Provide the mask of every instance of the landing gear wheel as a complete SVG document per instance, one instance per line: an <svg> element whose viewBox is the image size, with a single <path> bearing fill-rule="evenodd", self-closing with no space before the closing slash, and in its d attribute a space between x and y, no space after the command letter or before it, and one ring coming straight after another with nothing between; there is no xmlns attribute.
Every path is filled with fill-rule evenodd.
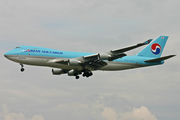
<svg viewBox="0 0 180 120"><path fill-rule="evenodd" d="M22 72L26 69L22 68L25 66L21 63L20 62L21 68L20 72L21 71Z"/></svg>
<svg viewBox="0 0 180 120"><path fill-rule="evenodd" d="M24 68L21 68L21 72L25 71L24 70Z"/></svg>
<svg viewBox="0 0 180 120"><path fill-rule="evenodd" d="M79 76L75 76L76 79L79 79Z"/></svg>
<svg viewBox="0 0 180 120"><path fill-rule="evenodd" d="M82 72L85 72L81 75L84 77L89 77L93 75L93 73L89 70L87 69L83 69Z"/></svg>
<svg viewBox="0 0 180 120"><path fill-rule="evenodd" d="M83 74L82 76L85 77L87 75Z"/></svg>

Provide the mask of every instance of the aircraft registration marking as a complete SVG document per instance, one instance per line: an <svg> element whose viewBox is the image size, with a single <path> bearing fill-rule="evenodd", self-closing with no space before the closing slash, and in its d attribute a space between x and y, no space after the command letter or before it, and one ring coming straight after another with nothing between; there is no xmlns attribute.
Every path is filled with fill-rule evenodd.
<svg viewBox="0 0 180 120"><path fill-rule="evenodd" d="M18 59L26 59L26 57L18 57Z"/></svg>

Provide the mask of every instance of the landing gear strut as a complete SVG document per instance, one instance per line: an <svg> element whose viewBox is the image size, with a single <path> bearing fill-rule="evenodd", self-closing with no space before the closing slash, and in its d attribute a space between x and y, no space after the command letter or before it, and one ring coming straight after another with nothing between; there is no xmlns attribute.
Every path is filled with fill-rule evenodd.
<svg viewBox="0 0 180 120"><path fill-rule="evenodd" d="M24 67L22 63L20 63L21 67L20 71L22 72L26 69L22 68Z"/></svg>

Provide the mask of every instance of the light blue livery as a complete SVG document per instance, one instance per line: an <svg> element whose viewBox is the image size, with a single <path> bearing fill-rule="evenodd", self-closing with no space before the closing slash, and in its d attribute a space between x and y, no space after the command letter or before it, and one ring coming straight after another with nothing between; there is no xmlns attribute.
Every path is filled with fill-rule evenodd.
<svg viewBox="0 0 180 120"><path fill-rule="evenodd" d="M4 54L5 57L15 62L20 63L22 73L24 70L24 64L31 65L53 67L52 71L53 75L56 75L67 74L70 76L75 76L76 79L79 79L79 75L83 74L81 75L84 77L89 77L93 75L92 71L99 70L109 71L122 70L137 68L142 67L146 67L150 66L163 64L165 59L166 60L176 55L169 55L164 57L160 57L163 51L168 38L168 36L160 36L152 42L151 43L152 39L150 39L142 43L137 44L132 46L119 49L117 49L111 50L107 52L97 53L86 53L78 52L62 51L51 49L39 47L31 46L19 46L12 50ZM124 52L137 48L141 46L147 45L148 43L148 46L146 47L136 55L132 56L127 56Z"/></svg>

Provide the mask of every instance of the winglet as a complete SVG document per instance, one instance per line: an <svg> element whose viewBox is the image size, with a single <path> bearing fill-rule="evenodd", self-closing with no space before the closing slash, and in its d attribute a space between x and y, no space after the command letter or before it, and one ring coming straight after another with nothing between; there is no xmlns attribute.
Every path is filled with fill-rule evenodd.
<svg viewBox="0 0 180 120"><path fill-rule="evenodd" d="M153 39L150 39L142 43L136 44L139 45L145 45L150 43Z"/></svg>
<svg viewBox="0 0 180 120"><path fill-rule="evenodd" d="M142 44L148 44L154 39L150 39L146 41Z"/></svg>

